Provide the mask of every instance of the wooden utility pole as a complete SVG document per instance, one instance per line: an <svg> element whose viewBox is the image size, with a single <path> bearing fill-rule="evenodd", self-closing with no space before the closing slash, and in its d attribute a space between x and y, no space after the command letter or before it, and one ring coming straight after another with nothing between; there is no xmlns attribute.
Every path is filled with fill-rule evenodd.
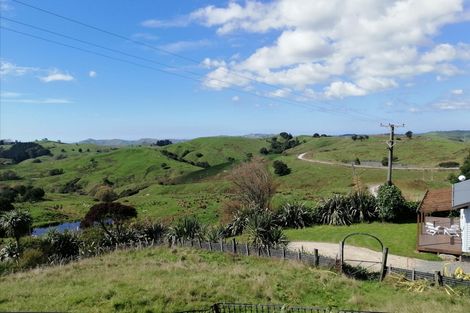
<svg viewBox="0 0 470 313"><path fill-rule="evenodd" d="M385 143L387 144L389 153L388 154L388 168L387 183L388 185L392 185L392 179L393 159L393 150L395 143L394 138L394 134L395 128L400 127L404 127L405 125L404 124L400 125L390 124L391 123L387 124L389 125L381 124L381 127L385 127L390 129L390 137L388 141Z"/></svg>

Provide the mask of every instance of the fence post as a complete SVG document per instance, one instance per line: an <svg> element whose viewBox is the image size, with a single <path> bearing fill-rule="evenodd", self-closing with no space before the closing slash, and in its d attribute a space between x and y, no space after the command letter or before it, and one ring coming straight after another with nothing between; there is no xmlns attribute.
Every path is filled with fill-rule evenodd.
<svg viewBox="0 0 470 313"><path fill-rule="evenodd" d="M247 256L251 255L250 254L249 246L248 243L245 243L246 253Z"/></svg>
<svg viewBox="0 0 470 313"><path fill-rule="evenodd" d="M190 242L190 246L193 247L194 246L193 239L191 239Z"/></svg>
<svg viewBox="0 0 470 313"><path fill-rule="evenodd" d="M299 261L302 260L302 254L300 248L298 251L298 259Z"/></svg>
<svg viewBox="0 0 470 313"><path fill-rule="evenodd" d="M267 250L268 257L271 257L271 251L269 246L268 245Z"/></svg>
<svg viewBox="0 0 470 313"><path fill-rule="evenodd" d="M232 240L233 248L232 246L232 251L235 255L237 252L236 240L234 237Z"/></svg>
<svg viewBox="0 0 470 313"><path fill-rule="evenodd" d="M219 306L219 304L214 304L212 307L212 309L213 313L221 313Z"/></svg>
<svg viewBox="0 0 470 313"><path fill-rule="evenodd" d="M314 266L317 267L319 266L319 254L318 249L315 248L314 251Z"/></svg>
<svg viewBox="0 0 470 313"><path fill-rule="evenodd" d="M223 240L224 239L220 239L220 251L223 252L224 251Z"/></svg>
<svg viewBox="0 0 470 313"><path fill-rule="evenodd" d="M259 258L261 255L261 247L258 246L257 249L257 253Z"/></svg>
<svg viewBox="0 0 470 313"><path fill-rule="evenodd" d="M381 270L380 275L381 273L380 278L379 280L381 281L385 278L387 266L386 264L387 264L388 253L388 249L386 246L383 250L382 259Z"/></svg>
<svg viewBox="0 0 470 313"><path fill-rule="evenodd" d="M285 261L286 257L286 249L287 248L283 247L283 258Z"/></svg>
<svg viewBox="0 0 470 313"><path fill-rule="evenodd" d="M198 245L200 249L202 249L202 245L201 240L202 239L198 238Z"/></svg>
<svg viewBox="0 0 470 313"><path fill-rule="evenodd" d="M435 271L434 278L435 284L438 286L442 286L443 284L442 276L440 272L441 271Z"/></svg>
<svg viewBox="0 0 470 313"><path fill-rule="evenodd" d="M344 241L341 241L339 244L339 269L342 274L343 271L344 254Z"/></svg>
<svg viewBox="0 0 470 313"><path fill-rule="evenodd" d="M413 282L416 278L415 279L416 275L415 270L413 267L411 274L411 279Z"/></svg>
<svg viewBox="0 0 470 313"><path fill-rule="evenodd" d="M212 251L212 243L213 242L209 241L209 250Z"/></svg>

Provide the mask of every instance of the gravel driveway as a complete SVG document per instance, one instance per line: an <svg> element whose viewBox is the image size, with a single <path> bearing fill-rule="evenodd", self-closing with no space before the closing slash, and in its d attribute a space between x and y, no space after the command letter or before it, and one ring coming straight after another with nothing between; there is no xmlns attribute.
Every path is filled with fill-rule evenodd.
<svg viewBox="0 0 470 313"><path fill-rule="evenodd" d="M400 256L389 254L387 265L407 269L414 269L418 271L428 272L443 271L444 265L448 264L448 269L452 272L458 267L462 267L466 273L470 273L470 262L446 261L428 261L419 259ZM379 264L360 262L364 260L380 262L382 257L382 253L365 248L346 245L344 250L345 258L350 265L360 265L366 267L371 266L372 269L379 269ZM320 255L326 256L332 258L336 258L339 253L339 244L319 242L299 241L294 241L289 244L288 248L292 250L297 250L302 249L307 252L313 252L314 248L318 249Z"/></svg>

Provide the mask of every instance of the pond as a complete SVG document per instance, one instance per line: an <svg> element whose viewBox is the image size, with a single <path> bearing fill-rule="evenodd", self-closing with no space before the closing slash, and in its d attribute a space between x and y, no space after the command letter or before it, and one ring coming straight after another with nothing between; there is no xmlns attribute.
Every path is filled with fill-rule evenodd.
<svg viewBox="0 0 470 313"><path fill-rule="evenodd" d="M52 226L34 228L32 232L32 236L41 236L47 233L48 231L55 230L62 233L63 232L67 230L70 231L77 231L79 230L80 222L78 221L76 222L67 222Z"/></svg>

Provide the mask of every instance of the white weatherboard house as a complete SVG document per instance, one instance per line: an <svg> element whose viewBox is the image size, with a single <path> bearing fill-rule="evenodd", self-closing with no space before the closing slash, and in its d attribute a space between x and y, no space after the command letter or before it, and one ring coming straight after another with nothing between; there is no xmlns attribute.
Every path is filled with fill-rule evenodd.
<svg viewBox="0 0 470 313"><path fill-rule="evenodd" d="M454 184L452 190L452 209L460 209L460 224L462 243L462 253L470 253L470 179L465 181Z"/></svg>

